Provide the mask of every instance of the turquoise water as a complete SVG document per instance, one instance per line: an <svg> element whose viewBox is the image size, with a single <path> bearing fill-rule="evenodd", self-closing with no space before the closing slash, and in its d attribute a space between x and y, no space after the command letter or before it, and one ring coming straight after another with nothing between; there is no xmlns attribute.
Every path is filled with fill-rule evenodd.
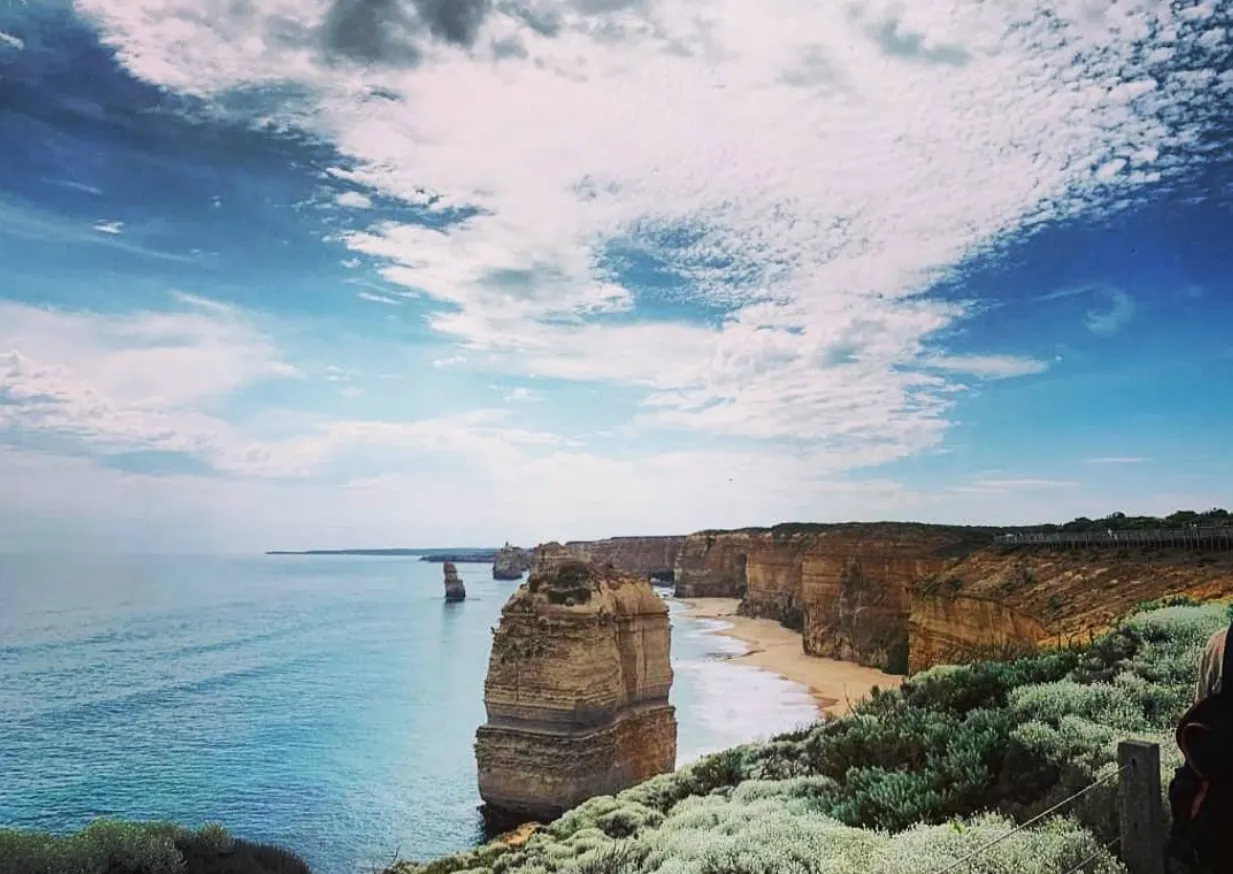
<svg viewBox="0 0 1233 874"><path fill-rule="evenodd" d="M321 874L354 874L395 856L421 860L467 847L480 838L472 744L476 728L484 719L482 695L492 628L516 583L492 581L488 565L460 565L469 599L449 606L442 599L441 567L409 558L325 557L0 557L0 825L61 831L75 829L99 815L172 820L192 825L221 820L234 834L293 847ZM814 713L803 689L762 671L725 662L722 655L742 651L742 644L711 632L722 623L686 618L673 601L674 704L678 707L680 761L804 724Z"/></svg>

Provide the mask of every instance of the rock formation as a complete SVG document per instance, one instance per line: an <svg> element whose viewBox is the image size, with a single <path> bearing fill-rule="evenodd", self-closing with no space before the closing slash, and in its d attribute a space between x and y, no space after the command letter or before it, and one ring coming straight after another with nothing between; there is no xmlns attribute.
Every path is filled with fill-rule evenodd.
<svg viewBox="0 0 1233 874"><path fill-rule="evenodd" d="M495 557L492 572L493 579L500 580L512 580L521 579L523 573L531 567L531 557L526 550L512 546L507 542Z"/></svg>
<svg viewBox="0 0 1233 874"><path fill-rule="evenodd" d="M540 544L532 549L530 572L532 577L540 573L552 571L567 563L576 562L580 560L575 553L558 542L553 541L546 543Z"/></svg>
<svg viewBox="0 0 1233 874"><path fill-rule="evenodd" d="M994 548L981 550L949 564L938 573L923 576L910 590L909 660L912 673L938 664L1014 655L1037 645L1053 645L1086 639L1101 632L1139 603L1181 593L1200 598L1223 597L1233 593L1233 554L1156 550L1104 551Z"/></svg>
<svg viewBox="0 0 1233 874"><path fill-rule="evenodd" d="M466 596L465 586L459 575L455 563L447 561L443 563L445 600L449 602L455 602L465 600Z"/></svg>
<svg viewBox="0 0 1233 874"><path fill-rule="evenodd" d="M742 615L771 618L803 633L803 648L809 654L849 660L899 673L907 672L909 585L954 559L992 542L992 529L894 523L821 525L792 524L763 529L700 532L685 538L676 566L676 592L681 597L740 596Z"/></svg>
<svg viewBox="0 0 1233 874"><path fill-rule="evenodd" d="M579 559L601 565L610 565L622 572L647 576L656 580L670 581L684 540L683 536L648 536L644 537L617 537L594 541L571 541L564 544L565 548Z"/></svg>
<svg viewBox="0 0 1233 874"><path fill-rule="evenodd" d="M763 530L719 532L705 531L685 537L674 570L675 594L679 597L742 597L746 583L746 560Z"/></svg>
<svg viewBox="0 0 1233 874"><path fill-rule="evenodd" d="M613 793L675 766L677 721L668 699L673 675L669 660L670 634L667 607L644 578L576 560L552 561L551 550L536 549L538 562L529 579L508 600L495 631L485 687L486 723L477 732L476 751L480 789L486 819L493 826L554 818L591 796Z"/></svg>

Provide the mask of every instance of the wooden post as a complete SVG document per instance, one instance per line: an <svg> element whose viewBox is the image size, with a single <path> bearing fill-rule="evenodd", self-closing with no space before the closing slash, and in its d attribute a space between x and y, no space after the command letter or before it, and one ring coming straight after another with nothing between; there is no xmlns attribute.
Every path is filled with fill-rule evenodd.
<svg viewBox="0 0 1233 874"><path fill-rule="evenodd" d="M1118 761L1121 768L1119 792L1120 815L1121 855L1129 874L1165 874L1165 839L1161 790L1159 744L1134 741L1122 741L1118 747Z"/></svg>

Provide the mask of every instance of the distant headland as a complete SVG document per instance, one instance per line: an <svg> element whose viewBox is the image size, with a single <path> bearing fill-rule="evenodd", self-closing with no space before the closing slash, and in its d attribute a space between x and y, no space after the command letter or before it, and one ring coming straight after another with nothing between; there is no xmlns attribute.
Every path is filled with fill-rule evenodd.
<svg viewBox="0 0 1233 874"><path fill-rule="evenodd" d="M466 548L448 549L436 548L432 549L416 548L353 548L349 549L327 549L292 551L288 550L267 550L264 555L339 556L418 556L421 561L436 562L450 561L456 563L493 563L499 551L497 548Z"/></svg>

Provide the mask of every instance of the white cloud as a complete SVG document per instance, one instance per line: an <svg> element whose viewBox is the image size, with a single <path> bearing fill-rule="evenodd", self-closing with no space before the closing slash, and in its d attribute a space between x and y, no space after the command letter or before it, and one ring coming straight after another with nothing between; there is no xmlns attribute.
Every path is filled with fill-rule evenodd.
<svg viewBox="0 0 1233 874"><path fill-rule="evenodd" d="M1099 457L1087 459L1087 463L1092 464L1135 464L1142 463L1147 460L1143 457L1131 456L1111 456L1107 457Z"/></svg>
<svg viewBox="0 0 1233 874"><path fill-rule="evenodd" d="M1118 333L1133 317L1138 309L1135 298L1121 288L1109 282L1091 282L1062 288L1035 298L1037 302L1046 302L1082 296L1090 296L1098 305L1087 311L1083 323L1092 333L1108 336Z"/></svg>
<svg viewBox="0 0 1233 874"><path fill-rule="evenodd" d="M346 191L341 193L337 196L336 201L340 206L359 209L366 209L372 207L372 200L366 195L360 192L354 191Z"/></svg>
<svg viewBox="0 0 1233 874"><path fill-rule="evenodd" d="M369 292L362 291L357 293L357 297L363 300L395 306L400 305L401 301L385 295Z"/></svg>
<svg viewBox="0 0 1233 874"><path fill-rule="evenodd" d="M1137 304L1133 297L1121 289L1114 286L1107 286L1103 292L1105 308L1089 310L1084 323L1092 333L1107 336L1118 333L1133 317L1137 309Z"/></svg>
<svg viewBox="0 0 1233 874"><path fill-rule="evenodd" d="M93 225L93 229L98 232L113 235L117 235L122 233L124 223L120 221L104 221L100 220Z"/></svg>
<svg viewBox="0 0 1233 874"><path fill-rule="evenodd" d="M983 489L1006 490L1048 488L1062 488L1075 486L1079 483L1073 481L1033 478L1009 478L1007 479L987 479L975 481L972 485L976 488Z"/></svg>
<svg viewBox="0 0 1233 874"><path fill-rule="evenodd" d="M22 50L25 46L24 40L16 36L0 30L0 46L5 46L13 49Z"/></svg>
<svg viewBox="0 0 1233 874"><path fill-rule="evenodd" d="M520 386L512 389L504 395L503 400L507 402L517 402L535 399L540 395L528 387Z"/></svg>
<svg viewBox="0 0 1233 874"><path fill-rule="evenodd" d="M384 222L346 238L354 250L386 260L385 279L456 306L431 322L495 370L632 384L649 390L647 425L752 436L814 440L842 451L872 441L889 459L935 445L946 427L955 379L1029 375L1041 364L990 354L961 361L944 349L944 337L969 308L912 296L958 263L1014 232L1135 198L1137 186L1184 168L1198 127L1202 83L1186 73L1202 63L1202 43L1183 62L1151 52L1205 29L1166 3L1095 9L1086 4L868 3L863 16L804 0L769 5L655 0L585 13L565 6L558 36L542 37L499 11L490 15L472 51L422 44L420 64L404 68L323 64L315 43L262 40L262 22L279 17L316 27L325 4L276 0L194 18L188 0L82 1L132 71L159 84L221 101L228 88L295 81L313 91L312 101L280 107L282 118L326 135L357 164L335 176L438 210L465 203L483 210L466 222L438 229ZM686 279L684 295L745 308L719 326L596 323L595 315L637 311L630 287L604 266L603 246L625 239ZM1115 330L1129 315L1118 298L1112 311L1088 319L1093 331ZM689 241L676 248L665 241L680 229Z"/></svg>

